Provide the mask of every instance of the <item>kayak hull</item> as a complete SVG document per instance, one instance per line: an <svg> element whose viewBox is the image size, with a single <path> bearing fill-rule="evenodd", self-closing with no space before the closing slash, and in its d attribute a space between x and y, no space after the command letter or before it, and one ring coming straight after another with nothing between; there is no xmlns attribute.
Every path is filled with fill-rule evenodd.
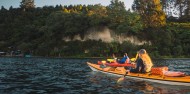
<svg viewBox="0 0 190 94"><path fill-rule="evenodd" d="M160 75L152 75L148 74L134 73L130 73L125 76L125 77L129 78L142 80L147 81L159 83L163 84L174 85L189 86L190 86L190 76L180 77L163 77ZM94 71L100 72L113 75L122 76L125 74L120 71L106 71L102 68L100 68L100 65L91 63L89 62L87 62L88 66Z"/></svg>

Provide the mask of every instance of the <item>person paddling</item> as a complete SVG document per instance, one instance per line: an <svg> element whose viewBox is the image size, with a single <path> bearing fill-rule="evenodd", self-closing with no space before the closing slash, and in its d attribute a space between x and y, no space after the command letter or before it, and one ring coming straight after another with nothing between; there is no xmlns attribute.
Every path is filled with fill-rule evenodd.
<svg viewBox="0 0 190 94"><path fill-rule="evenodd" d="M150 72L153 65L151 60L148 54L145 49L140 49L142 50L139 50L137 54L138 54L138 57L136 61L137 63L136 62L136 67L134 69L126 70L126 72L123 77L122 77L117 80L117 84L118 83L124 80L125 77L129 72L134 73L141 73Z"/></svg>
<svg viewBox="0 0 190 94"><path fill-rule="evenodd" d="M135 69L131 69L126 72L139 73L141 73L150 72L153 65L153 64L148 54L145 49L142 49L138 51L138 59L136 60L137 64L136 62L136 68Z"/></svg>

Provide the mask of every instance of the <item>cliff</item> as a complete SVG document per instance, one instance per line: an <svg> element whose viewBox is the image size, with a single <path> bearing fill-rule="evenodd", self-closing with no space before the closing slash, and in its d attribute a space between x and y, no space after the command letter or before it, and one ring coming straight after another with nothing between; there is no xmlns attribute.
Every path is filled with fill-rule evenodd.
<svg viewBox="0 0 190 94"><path fill-rule="evenodd" d="M140 40L138 37L124 34L119 34L119 35L113 32L113 31L106 27L102 27L100 28L92 27L94 28L90 28L84 36L83 40L80 36L81 35L75 35L73 39L72 39L68 37L64 37L63 40L66 41L72 41L77 40L81 41L92 40L97 40L95 41L101 40L103 42L109 43L113 42L117 42L122 43L125 41L131 42L132 44L137 45L142 45L146 43L152 44L150 43L152 42L144 40Z"/></svg>

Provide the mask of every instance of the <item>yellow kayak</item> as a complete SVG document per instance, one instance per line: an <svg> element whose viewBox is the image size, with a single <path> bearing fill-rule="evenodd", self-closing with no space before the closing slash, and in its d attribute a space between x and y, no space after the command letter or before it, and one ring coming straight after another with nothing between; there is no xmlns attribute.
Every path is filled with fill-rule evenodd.
<svg viewBox="0 0 190 94"><path fill-rule="evenodd" d="M176 85L190 86L190 76L178 77L170 77L166 76L158 75L147 73L128 73L125 77L134 79L138 79L146 81L154 82L163 84ZM110 69L113 67L110 67L102 68L101 65L95 64L88 62L87 61L87 65L94 71L103 72L101 73L111 74L115 75L122 76L124 75L126 70L123 68L122 67L114 69Z"/></svg>

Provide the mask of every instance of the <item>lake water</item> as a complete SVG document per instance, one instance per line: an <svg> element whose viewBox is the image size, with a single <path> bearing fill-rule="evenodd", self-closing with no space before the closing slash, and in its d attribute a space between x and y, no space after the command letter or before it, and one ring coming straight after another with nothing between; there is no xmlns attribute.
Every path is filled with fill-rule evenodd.
<svg viewBox="0 0 190 94"><path fill-rule="evenodd" d="M50 58L14 58L0 57L0 94L58 94L122 94L127 93L132 94L130 93L137 94L167 94L165 93L174 94L190 94L190 87L166 85L148 82L139 80L135 80L127 78L121 83L117 83L118 76L109 75L92 71L86 64L87 60L88 61L96 63L98 59L72 59ZM153 60L156 67L157 66L168 66L170 70L177 71L181 71L187 73L185 74L190 74L190 59L167 59L163 60Z"/></svg>

